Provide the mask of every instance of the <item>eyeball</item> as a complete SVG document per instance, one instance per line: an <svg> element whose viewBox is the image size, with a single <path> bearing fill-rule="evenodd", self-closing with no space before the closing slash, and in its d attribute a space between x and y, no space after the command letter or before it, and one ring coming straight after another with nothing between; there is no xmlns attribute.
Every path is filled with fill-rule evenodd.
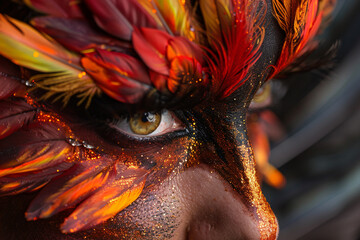
<svg viewBox="0 0 360 240"><path fill-rule="evenodd" d="M161 111L163 112L145 112L137 113L125 119L119 119L114 121L110 126L115 129L122 133L132 137L141 138L163 135L167 133L179 130L184 129L182 122L177 118L173 112L166 110Z"/></svg>

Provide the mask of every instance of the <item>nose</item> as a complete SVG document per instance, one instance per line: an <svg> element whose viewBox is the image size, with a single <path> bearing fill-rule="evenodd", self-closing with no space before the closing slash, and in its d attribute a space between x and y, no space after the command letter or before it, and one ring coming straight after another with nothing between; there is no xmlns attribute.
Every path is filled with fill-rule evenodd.
<svg viewBox="0 0 360 240"><path fill-rule="evenodd" d="M267 239L271 240L277 238L278 225L275 217L261 190L256 173L256 168L252 150L247 135L246 122L242 120L246 116L242 113L233 113L223 108L224 110L219 109L215 110L211 109L199 110L198 120L204 128L201 139L202 143L197 149L197 154L196 159L213 170L208 170L210 176L219 176L213 178L219 183L210 185L206 181L199 179L196 182L207 185L208 191L200 186L196 186L199 192L206 193L208 201L204 202L200 209L204 209L194 221L190 224L189 231L189 239L193 234L197 240L196 234L204 235L204 232L210 235L206 239ZM210 230L216 226L223 226L222 233L226 234L226 238L218 238L214 231Z"/></svg>
<svg viewBox="0 0 360 240"><path fill-rule="evenodd" d="M277 224L268 229L260 229L261 222L256 213L249 209L238 194L233 189L218 173L207 166L202 164L202 165L187 170L179 176L182 191L183 201L185 211L183 217L185 216L186 228L186 240L215 240L222 239L229 240L252 239L276 239L277 231ZM264 238L264 231L266 231L269 238Z"/></svg>

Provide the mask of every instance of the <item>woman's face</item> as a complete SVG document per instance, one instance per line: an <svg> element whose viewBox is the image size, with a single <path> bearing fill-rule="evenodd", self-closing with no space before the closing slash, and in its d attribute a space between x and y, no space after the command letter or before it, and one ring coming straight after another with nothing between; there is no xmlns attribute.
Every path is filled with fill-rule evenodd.
<svg viewBox="0 0 360 240"><path fill-rule="evenodd" d="M36 121L43 126L55 127L61 134L65 132L71 134L61 142L55 137L48 141L49 147L66 145L66 157L77 159L85 158L69 168L65 163L66 159L58 159L57 172L64 168L64 175L54 173L52 180L39 192L1 197L0 234L6 238L68 239L276 239L278 230L276 218L261 192L256 172L253 154L247 135L246 119L248 108L254 95L270 72L268 66L275 62L280 53L283 39L280 29L270 10L272 3L268 0L264 23L266 28L263 44L260 49L261 57L250 70L251 77L242 86L222 100L208 99L191 106L178 108L173 106L156 111L128 113L122 105L118 110L116 104L107 106L100 101L94 103L95 107L85 110L80 110L75 106L60 107L56 104L45 103L46 111L40 107L34 112ZM2 158L9 158L35 138L47 138L34 132L38 126L32 125L1 140L0 145ZM1 58L8 74L23 77L19 70L6 60ZM117 114L111 121L96 121L104 114ZM143 136L140 131L146 131L150 128L155 128L154 134ZM75 187L59 191L75 181L79 181ZM106 213L118 212L114 217L108 218ZM105 184L106 188L98 188L92 192L97 185ZM27 219L37 221L26 221L23 214L27 210ZM121 206L115 203L120 199L125 203ZM30 182L30 176L20 176ZM2 180L3 184L8 183L11 174L8 179ZM40 184L33 189L36 190L44 185ZM20 140L24 144L20 146L16 145ZM111 201L105 200L109 196L113 197ZM21 101L13 97L11 101ZM15 144L15 148L6 152ZM34 144L33 149L40 150ZM68 205L61 203L68 200Z"/></svg>

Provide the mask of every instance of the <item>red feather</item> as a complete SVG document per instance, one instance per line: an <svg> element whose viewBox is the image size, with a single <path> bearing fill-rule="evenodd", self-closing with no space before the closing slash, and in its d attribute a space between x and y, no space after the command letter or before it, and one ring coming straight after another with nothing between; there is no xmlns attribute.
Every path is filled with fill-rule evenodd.
<svg viewBox="0 0 360 240"><path fill-rule="evenodd" d="M133 30L133 26L140 27L147 27L156 28L157 26L155 21L148 13L145 9L138 5L137 1L129 0L105 0L101 1L95 0L86 0L87 4L92 11L96 22L99 26L112 35L116 36L122 39L129 40L131 39L131 35Z"/></svg>
<svg viewBox="0 0 360 240"><path fill-rule="evenodd" d="M4 139L0 140L0 157L1 161L0 166L0 194L12 195L21 192L30 191L41 187L63 171L67 169L72 165L71 161L73 157L72 147L66 141L65 132L61 130L61 126L55 123L43 122L34 122L29 125L16 132Z"/></svg>
<svg viewBox="0 0 360 240"><path fill-rule="evenodd" d="M32 202L29 207L26 213L26 218L29 220L34 220L38 218L46 218L66 209L73 207L94 193L97 189L103 185L107 178L106 176L107 168L112 164L112 160L103 157L89 161L83 161L77 164L57 178L53 180L44 188L42 190Z"/></svg>
<svg viewBox="0 0 360 240"><path fill-rule="evenodd" d="M22 83L21 85L20 76L20 70L18 66L14 64L10 61L0 56L0 81L1 85L0 94L0 99L4 99L9 97L22 88L26 88L25 87Z"/></svg>
<svg viewBox="0 0 360 240"><path fill-rule="evenodd" d="M106 35L95 29L89 24L89 22L83 19L75 19L52 17L48 16L46 17L39 17L32 19L31 24L39 30L51 36L60 43L64 46L71 50L79 52L89 49L98 47L99 48L108 48L119 51L125 51L123 50L131 48L131 45Z"/></svg>
<svg viewBox="0 0 360 240"><path fill-rule="evenodd" d="M26 125L34 119L37 109L27 103L22 99L14 99L12 100L6 100L0 101L0 107L3 111L0 112L0 139L4 138Z"/></svg>
<svg viewBox="0 0 360 240"><path fill-rule="evenodd" d="M306 61L306 59L300 59L313 51L318 46L319 42L315 37L321 30L321 25L323 24L330 13L336 1L324 0L326 1L312 0L290 0L286 1L282 0L272 0L273 10L273 14L281 28L285 31L285 41L280 55L275 66L273 66L273 72L268 79L279 77L286 72L290 72L294 69L298 69L299 65L299 60Z"/></svg>
<svg viewBox="0 0 360 240"><path fill-rule="evenodd" d="M221 38L215 39L213 43L213 49L209 49L208 60L210 67L210 73L213 77L212 84L212 91L215 96L221 99L229 96L243 84L244 84L249 77L250 70L255 64L261 55L259 51L263 41L265 33L263 26L264 20L263 18L266 4L262 0L249 3L247 1L232 1L234 6L235 11L231 20L232 26L225 31L223 30ZM245 9L245 11L236 11L236 9Z"/></svg>
<svg viewBox="0 0 360 240"><path fill-rule="evenodd" d="M79 5L81 1L77 0L23 0L26 4L40 12L42 12L53 16L69 18L82 18L83 16L82 12L79 6Z"/></svg>
<svg viewBox="0 0 360 240"><path fill-rule="evenodd" d="M59 130L61 126L60 126L55 123L33 122L33 123L22 129L14 133L5 139L0 141L0 154L1 164L0 177L2 177L14 174L19 174L37 171L53 167L62 162L69 160L68 157L72 155L71 146L67 143L65 135L63 131Z"/></svg>
<svg viewBox="0 0 360 240"><path fill-rule="evenodd" d="M14 195L25 192L33 191L38 189L43 186L55 177L60 175L66 170L70 168L74 164L70 162L63 162L54 167L46 168L39 171L18 174L14 174L4 177L0 178L0 196L9 195Z"/></svg>
<svg viewBox="0 0 360 240"><path fill-rule="evenodd" d="M149 77L146 67L141 62L135 58L125 54L116 52L112 52L100 49L98 49L94 52L86 54L82 60L82 64L88 74L90 74L101 89L111 97L119 101L127 103L136 103L147 93L150 88L151 83Z"/></svg>
<svg viewBox="0 0 360 240"><path fill-rule="evenodd" d="M24 86L22 85L17 77L13 76L3 72L0 72L0 81L1 85L0 94L0 99L5 99L9 97L18 91L22 88L24 88Z"/></svg>
<svg viewBox="0 0 360 240"><path fill-rule="evenodd" d="M164 75L169 75L169 69L165 54L166 54L166 50L168 42L171 38L171 36L165 32L157 29L151 29L144 28L140 29L136 29L133 33L133 44L135 49L142 59L147 66L154 71Z"/></svg>
<svg viewBox="0 0 360 240"><path fill-rule="evenodd" d="M88 228L98 224L110 218L129 205L139 196L144 186L148 172L147 170L131 166L127 166L122 163L117 163L111 171L105 185L98 190L90 197L80 204L72 214L66 219L61 228L62 228L63 232L73 232Z"/></svg>

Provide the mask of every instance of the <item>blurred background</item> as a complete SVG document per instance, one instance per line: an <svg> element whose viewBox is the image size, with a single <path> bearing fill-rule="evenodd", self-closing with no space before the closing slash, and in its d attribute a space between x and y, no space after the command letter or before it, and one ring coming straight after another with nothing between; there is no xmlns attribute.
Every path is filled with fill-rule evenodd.
<svg viewBox="0 0 360 240"><path fill-rule="evenodd" d="M274 86L278 85L280 99L269 110L277 116L284 132L278 137L272 139L271 146L270 163L281 171L286 180L286 184L281 188L275 188L264 183L263 190L278 219L280 227L280 240L304 239L351 240L360 240L360 234L360 12L360 0L338 0L333 19L328 28L320 35L321 45L317 52L318 56L322 56L326 50L334 47L338 48L336 57L325 67L319 67L309 72L292 75L288 79L275 82Z"/></svg>

